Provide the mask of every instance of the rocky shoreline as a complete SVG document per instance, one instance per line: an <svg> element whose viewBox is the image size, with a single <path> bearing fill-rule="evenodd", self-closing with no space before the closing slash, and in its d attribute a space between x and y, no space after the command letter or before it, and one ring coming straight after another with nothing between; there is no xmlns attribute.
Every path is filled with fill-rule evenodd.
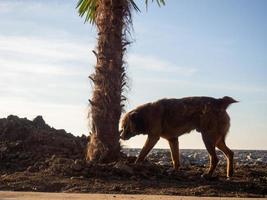
<svg viewBox="0 0 267 200"><path fill-rule="evenodd" d="M262 165L266 164L267 166L267 150L232 150L234 151L234 155L235 165L240 166L245 166ZM208 154L206 150L204 149L180 149L180 157L181 165L184 166L197 165L202 166L207 165L209 161L208 158ZM151 161L156 163L160 165L170 165L171 161L171 157L170 153L168 149L153 149L147 158ZM123 149L123 152L128 156L137 156L141 150L142 149ZM217 150L217 154L219 159L219 165L224 165L226 164L226 160L222 152L218 151Z"/></svg>

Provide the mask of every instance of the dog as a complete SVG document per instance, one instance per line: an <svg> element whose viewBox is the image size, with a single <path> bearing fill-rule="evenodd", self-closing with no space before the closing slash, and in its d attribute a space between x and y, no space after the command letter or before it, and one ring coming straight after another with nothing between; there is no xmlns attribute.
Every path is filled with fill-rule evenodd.
<svg viewBox="0 0 267 200"><path fill-rule="evenodd" d="M215 149L216 147L223 152L227 159L227 177L233 176L233 152L225 145L225 138L230 127L230 118L227 113L226 110L230 104L239 102L230 97L226 96L218 99L210 97L189 97L178 99L162 99L155 102L144 104L125 114L121 121L120 139L127 140L136 135L143 134L148 135L147 139L141 151L136 160L136 163L142 162L150 151L161 137L167 139L170 147L172 160L174 169L178 170L180 165L179 158L179 148L178 137L193 130L195 130L201 133L204 144L209 154L210 164L208 172L203 174L202 177L211 178L218 162L218 160Z"/></svg>

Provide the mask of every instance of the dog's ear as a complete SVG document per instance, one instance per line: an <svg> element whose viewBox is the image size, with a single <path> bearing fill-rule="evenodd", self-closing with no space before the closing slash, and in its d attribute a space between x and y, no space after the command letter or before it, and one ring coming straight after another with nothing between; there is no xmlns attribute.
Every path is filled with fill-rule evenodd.
<svg viewBox="0 0 267 200"><path fill-rule="evenodd" d="M137 131L141 131L141 132L145 131L145 124L143 119L142 114L135 111L130 114L130 119L134 125L137 130Z"/></svg>
<svg viewBox="0 0 267 200"><path fill-rule="evenodd" d="M135 110L134 112L130 112L129 115L130 119L132 120L136 118L138 114Z"/></svg>
<svg viewBox="0 0 267 200"><path fill-rule="evenodd" d="M137 124L138 124L140 120L139 119L139 113L135 111L129 114L131 115L129 116L132 123Z"/></svg>

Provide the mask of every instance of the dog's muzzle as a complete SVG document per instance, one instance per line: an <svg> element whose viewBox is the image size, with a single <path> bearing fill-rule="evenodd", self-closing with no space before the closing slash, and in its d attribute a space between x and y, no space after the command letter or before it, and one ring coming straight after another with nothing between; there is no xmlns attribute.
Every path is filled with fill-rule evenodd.
<svg viewBox="0 0 267 200"><path fill-rule="evenodd" d="M125 140L131 139L129 138L131 137L126 137L126 134L122 131L120 131L120 139Z"/></svg>

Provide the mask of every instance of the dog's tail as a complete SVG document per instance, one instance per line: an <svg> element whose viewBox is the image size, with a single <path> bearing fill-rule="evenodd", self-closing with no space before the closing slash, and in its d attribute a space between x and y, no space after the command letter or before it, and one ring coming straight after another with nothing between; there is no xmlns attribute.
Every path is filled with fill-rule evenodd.
<svg viewBox="0 0 267 200"><path fill-rule="evenodd" d="M221 108L226 110L230 104L240 102L238 101L237 101L234 99L228 96L224 96L223 98L218 99L219 101L219 105L220 103Z"/></svg>

